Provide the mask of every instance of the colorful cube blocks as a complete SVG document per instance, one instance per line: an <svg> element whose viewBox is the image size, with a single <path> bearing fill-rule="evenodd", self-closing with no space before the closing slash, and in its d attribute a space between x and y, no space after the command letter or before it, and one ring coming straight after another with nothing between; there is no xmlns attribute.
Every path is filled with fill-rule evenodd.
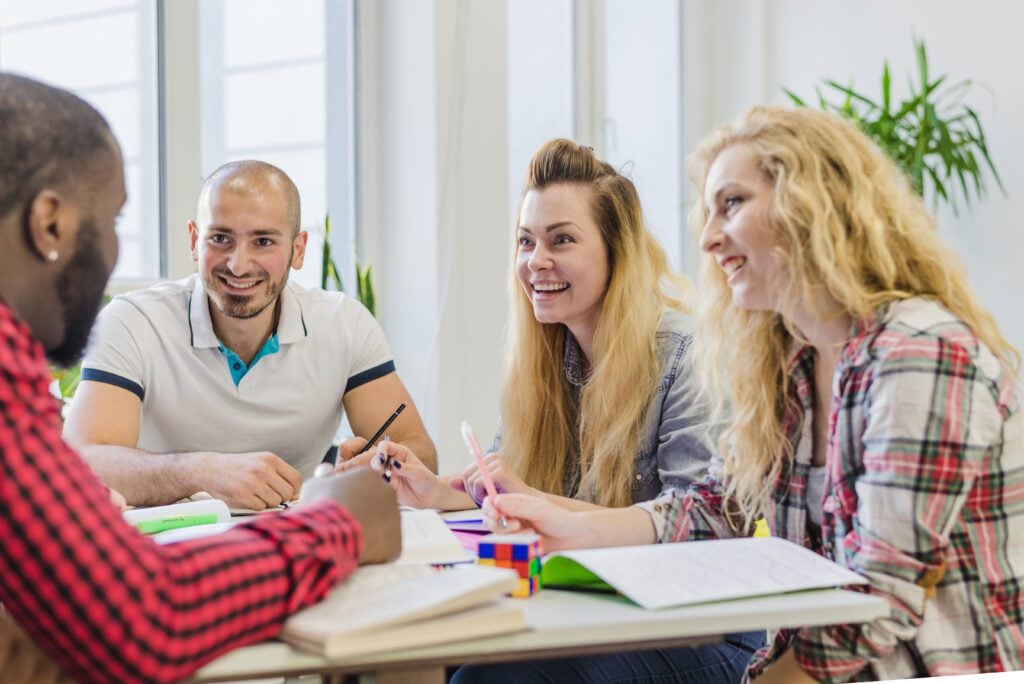
<svg viewBox="0 0 1024 684"><path fill-rule="evenodd" d="M539 574L528 578L520 578L518 587L512 592L511 596L518 598L526 598L536 593L541 587L541 579Z"/></svg>
<svg viewBox="0 0 1024 684"><path fill-rule="evenodd" d="M541 589L540 572L540 559L543 554L541 539L537 534L493 534L483 537L478 543L478 564L515 569L520 578L518 588L511 594L515 597L529 597Z"/></svg>

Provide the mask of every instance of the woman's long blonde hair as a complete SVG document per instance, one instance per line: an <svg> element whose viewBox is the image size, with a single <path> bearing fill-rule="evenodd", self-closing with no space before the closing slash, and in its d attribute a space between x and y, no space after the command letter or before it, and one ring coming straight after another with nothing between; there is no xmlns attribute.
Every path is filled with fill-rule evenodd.
<svg viewBox="0 0 1024 684"><path fill-rule="evenodd" d="M710 134L688 160L688 170L698 196L689 220L695 232L702 230L710 212L704 201L706 179L713 161L725 149L742 144L754 154L761 169L774 186L774 206L770 216L791 281L787 294L812 307L826 296L855 318L869 321L881 305L916 296L932 297L965 323L998 358L1009 372L1017 374L1020 356L1000 332L992 316L983 310L969 287L960 261L935 233L933 218L897 167L861 132L840 117L815 110L755 107L732 125ZM720 415L727 400L733 418L720 443L728 494L732 495L747 524L763 512L779 472L792 454L782 423L791 392L786 365L797 332L777 312L742 310L734 306L726 277L711 255L704 254L701 263L696 349L697 367Z"/></svg>
<svg viewBox="0 0 1024 684"><path fill-rule="evenodd" d="M609 281L603 298L594 337L592 365L583 383L577 426L562 364L568 330L564 324L546 324L536 321L531 302L516 275L516 253L513 257L509 283L512 309L506 346L502 406L504 432L502 454L529 485L550 493L574 496L612 507L632 504L633 464L661 371L656 352L656 335L665 306L687 311L681 297L689 294L688 282L671 270L665 252L645 226L634 183L594 156L593 150L562 138L545 143L534 155L526 173L523 195L557 184L571 184L587 192L593 219L600 229L609 259ZM580 449L579 491L563 492L575 433ZM667 287L676 289L677 297L669 293Z"/></svg>

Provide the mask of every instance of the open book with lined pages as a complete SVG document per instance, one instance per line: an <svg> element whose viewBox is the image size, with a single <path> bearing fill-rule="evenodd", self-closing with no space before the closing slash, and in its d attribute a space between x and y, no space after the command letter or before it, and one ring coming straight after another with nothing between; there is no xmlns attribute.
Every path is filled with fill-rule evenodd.
<svg viewBox="0 0 1024 684"><path fill-rule="evenodd" d="M656 609L850 585L868 584L866 578L801 546L779 538L741 538L626 547L590 549L553 553L544 558L541 571L542 584L546 588L616 591L646 609Z"/></svg>
<svg viewBox="0 0 1024 684"><path fill-rule="evenodd" d="M521 631L527 628L522 603L504 596L516 587L518 577L514 571L471 564L438 571L426 565L389 565L361 567L347 580L333 590L322 602L298 612L286 621L279 637L299 648L330 657L351 657L400 647L410 648Z"/></svg>

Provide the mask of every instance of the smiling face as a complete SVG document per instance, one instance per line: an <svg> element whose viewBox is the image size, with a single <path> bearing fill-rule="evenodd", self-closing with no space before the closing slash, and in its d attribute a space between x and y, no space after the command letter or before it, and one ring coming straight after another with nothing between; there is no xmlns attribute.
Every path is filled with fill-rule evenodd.
<svg viewBox="0 0 1024 684"><path fill-rule="evenodd" d="M608 251L600 229L592 217L590 191L583 186L558 182L543 189L527 191L522 204L517 231L517 275L525 293L531 302L536 320L542 323L560 323L566 325L581 342L590 339L596 326L610 274Z"/></svg>
<svg viewBox="0 0 1024 684"><path fill-rule="evenodd" d="M199 263L199 272L209 297L217 312L230 318L247 319L255 317L275 303L288 278L289 268L301 268L307 235L304 231L296 234L287 202L282 194L271 189L257 193L237 193L228 188L211 189L205 208L201 205L197 221L189 224L191 255Z"/></svg>
<svg viewBox="0 0 1024 684"><path fill-rule="evenodd" d="M708 209L708 216L700 238L701 249L713 257L726 276L736 306L745 309L779 311L782 304L780 300L786 279L776 231L770 218L774 200L774 185L759 166L755 152L745 145L734 145L723 150L713 161L706 178L704 202Z"/></svg>

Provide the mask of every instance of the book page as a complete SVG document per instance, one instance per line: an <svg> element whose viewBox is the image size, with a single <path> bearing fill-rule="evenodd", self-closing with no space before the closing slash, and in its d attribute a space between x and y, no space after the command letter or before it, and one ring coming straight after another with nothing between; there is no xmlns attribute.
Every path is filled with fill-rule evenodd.
<svg viewBox="0 0 1024 684"><path fill-rule="evenodd" d="M514 589L519 579L513 570L470 565L440 571L424 566L401 566L388 564L361 567L348 579L330 592L322 602L298 612L286 621L283 636L291 636L304 641L323 641L349 634L385 628L389 626L449 613L493 600Z"/></svg>
<svg viewBox="0 0 1024 684"><path fill-rule="evenodd" d="M803 547L778 538L762 539L745 538L572 551L551 555L568 558L581 564L628 598L645 608L652 609L836 586L868 583L865 578Z"/></svg>
<svg viewBox="0 0 1024 684"><path fill-rule="evenodd" d="M402 509L401 514L402 553L395 563L400 565L411 564L445 564L471 562L475 557L465 550L460 542L437 513L431 510Z"/></svg>
<svg viewBox="0 0 1024 684"><path fill-rule="evenodd" d="M524 611L521 603L513 599L499 599L478 606L421 621L390 626L383 632L373 630L332 636L324 640L304 639L291 632L284 633L283 638L296 647L332 658L358 656L385 651L392 651L398 647L405 649L454 641L472 640L494 635L521 631L527 629Z"/></svg>

